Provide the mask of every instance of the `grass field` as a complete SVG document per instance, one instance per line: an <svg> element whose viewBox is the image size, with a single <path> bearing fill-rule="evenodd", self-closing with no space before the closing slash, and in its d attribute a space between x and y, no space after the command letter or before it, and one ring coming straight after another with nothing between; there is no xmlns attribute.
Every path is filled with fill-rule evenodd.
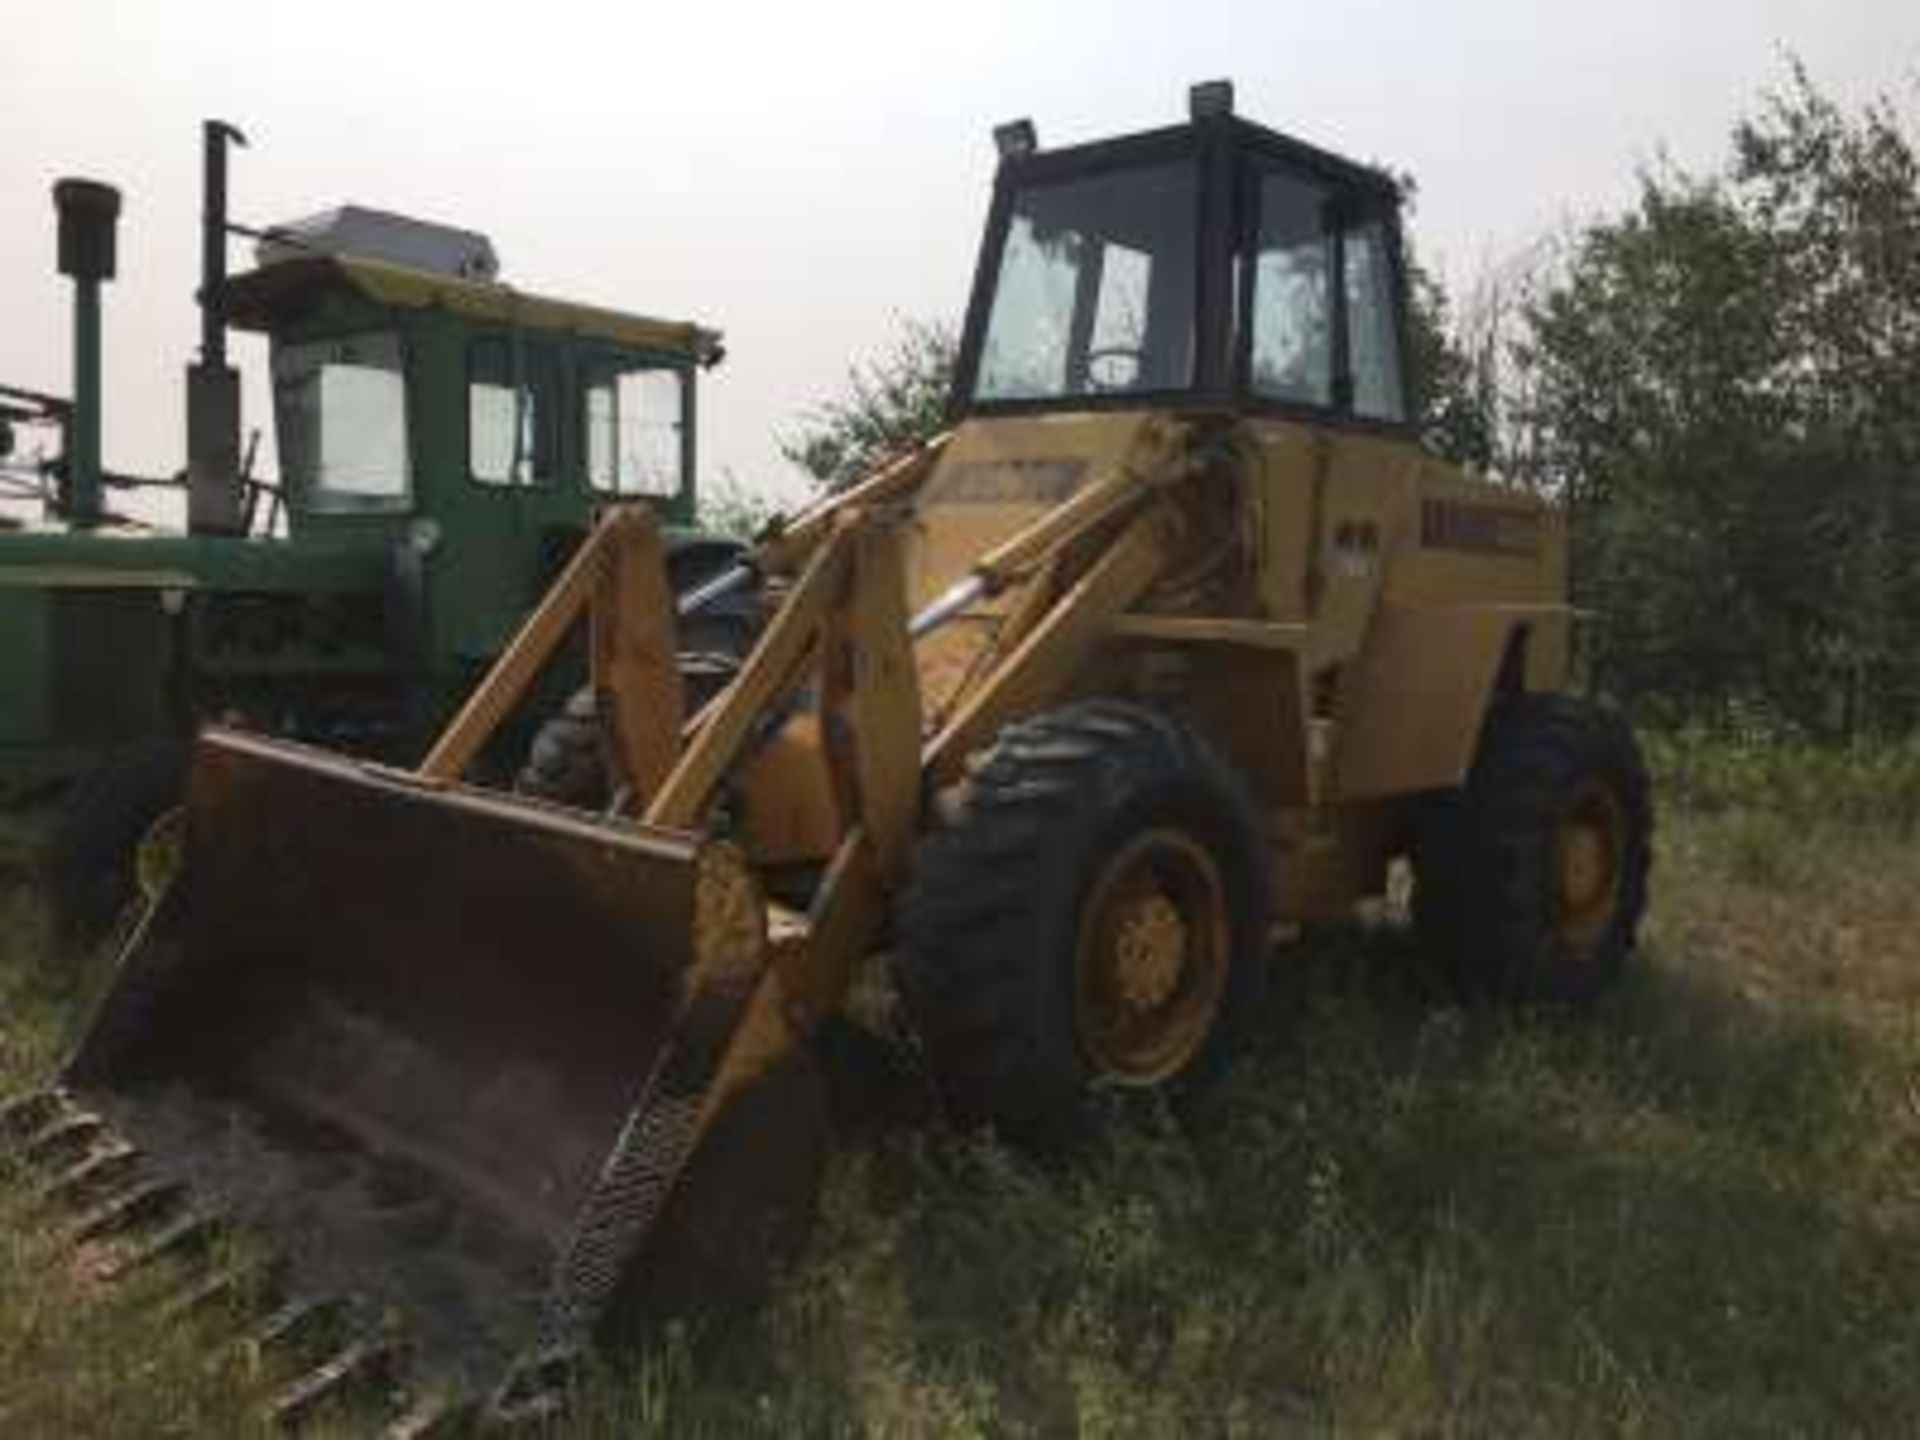
<svg viewBox="0 0 1920 1440"><path fill-rule="evenodd" d="M1624 994L1584 1021L1464 1012L1427 995L1404 939L1391 929L1327 937L1297 949L1256 1046L1184 1132L1146 1116L1072 1171L1046 1171L927 1126L894 1125L841 1150L814 1241L760 1314L706 1334L679 1333L596 1384L578 1429L586 1434L978 1434L1913 1434L1920 1414L1920 848L1907 826L1911 796L1870 775L1794 799L1765 766L1674 746L1660 751L1666 791L1687 803L1664 817L1645 962ZM82 1297L23 1221L19 1186L0 1188L0 1433L80 1435L245 1433L245 1383L205 1377L201 1337L157 1324L135 1296ZM11 1087L47 1066L78 982L50 980L17 952L0 960L0 1072ZM18 933L24 912L17 897L0 933Z"/></svg>

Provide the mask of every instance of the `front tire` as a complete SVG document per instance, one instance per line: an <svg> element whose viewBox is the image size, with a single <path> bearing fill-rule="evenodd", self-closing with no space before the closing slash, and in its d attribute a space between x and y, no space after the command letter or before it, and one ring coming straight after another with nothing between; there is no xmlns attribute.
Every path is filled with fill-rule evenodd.
<svg viewBox="0 0 1920 1440"><path fill-rule="evenodd" d="M1652 824L1650 787L1645 764L1630 726L1618 711L1590 700L1561 694L1523 694L1501 702L1491 715L1472 771L1462 791L1436 800L1420 826L1413 855L1415 931L1458 991L1472 997L1562 1005L1589 1003L1617 986L1633 951L1647 899Z"/></svg>
<svg viewBox="0 0 1920 1440"><path fill-rule="evenodd" d="M945 1106L963 1124L991 1124L1017 1143L1051 1147L1084 1133L1098 1092L1126 1088L1182 1097L1215 1072L1266 976L1269 899L1268 859L1258 816L1244 783L1193 731L1164 715L1128 702L1096 699L1009 726L943 808L944 820L922 843L898 915L897 979Z"/></svg>

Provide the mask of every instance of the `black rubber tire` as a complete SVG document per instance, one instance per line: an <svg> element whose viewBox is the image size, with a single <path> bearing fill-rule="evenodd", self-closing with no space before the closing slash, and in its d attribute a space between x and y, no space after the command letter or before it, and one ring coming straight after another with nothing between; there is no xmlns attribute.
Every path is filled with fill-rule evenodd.
<svg viewBox="0 0 1920 1440"><path fill-rule="evenodd" d="M188 750L184 743L170 739L145 742L118 750L74 784L63 799L39 865L43 896L48 907L50 936L57 949L80 949L99 940L123 914L136 895L135 857L141 840L161 815L182 802Z"/></svg>
<svg viewBox="0 0 1920 1440"><path fill-rule="evenodd" d="M597 808L606 804L608 768L603 752L595 691L587 686L571 695L558 713L551 716L536 731L525 760L513 781L514 792L570 806Z"/></svg>
<svg viewBox="0 0 1920 1440"><path fill-rule="evenodd" d="M536 730L526 757L512 782L515 793L579 808L603 809L611 799L608 782L609 768L595 691L589 686L577 690L562 707ZM754 632L745 624L728 618L689 628L685 638L695 648L681 652L680 665L689 715L695 713L727 684L754 641Z"/></svg>
<svg viewBox="0 0 1920 1440"><path fill-rule="evenodd" d="M1424 948L1459 994L1474 998L1557 1005L1585 1005L1616 987L1624 974L1646 906L1652 849L1652 797L1644 760L1628 720L1614 708L1588 699L1560 694L1524 694L1501 702L1489 717L1478 755L1465 787L1431 802L1419 821L1413 849L1415 932ZM1555 920L1551 860L1553 828L1584 787L1597 780L1611 789L1622 816L1612 916L1598 933L1576 944L1558 931Z"/></svg>
<svg viewBox="0 0 1920 1440"><path fill-rule="evenodd" d="M938 809L943 813L917 850L913 877L898 906L894 965L901 996L945 1109L958 1123L991 1125L1010 1141L1031 1148L1056 1148L1089 1134L1100 1088L1076 1036L1074 965L1082 908L1106 858L1148 828L1175 828L1204 847L1220 871L1230 930L1227 979L1210 1034L1184 1068L1151 1089L1174 1099L1184 1098L1217 1072L1267 980L1270 863L1258 815L1244 782L1188 727L1151 709L1117 700L1092 700L1009 726Z"/></svg>

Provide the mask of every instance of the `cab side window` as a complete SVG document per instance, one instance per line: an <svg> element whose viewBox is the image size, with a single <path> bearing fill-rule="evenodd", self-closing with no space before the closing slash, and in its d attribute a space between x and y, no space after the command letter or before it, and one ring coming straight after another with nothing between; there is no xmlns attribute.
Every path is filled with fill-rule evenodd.
<svg viewBox="0 0 1920 1440"><path fill-rule="evenodd" d="M588 362L583 369L581 400L585 465L588 481L595 490L622 495L672 496L681 490L684 479L684 431L687 379L680 369L650 361L602 356Z"/></svg>
<svg viewBox="0 0 1920 1440"><path fill-rule="evenodd" d="M1251 383L1258 394L1297 404L1327 406L1333 402L1332 233L1327 226L1328 194L1322 187L1288 174L1270 172L1259 185L1259 233L1253 269Z"/></svg>
<svg viewBox="0 0 1920 1440"><path fill-rule="evenodd" d="M1344 239L1345 275L1349 365L1353 381L1352 402L1353 412L1362 418L1393 422L1405 421L1406 414L1393 267L1385 224L1373 219L1347 229Z"/></svg>
<svg viewBox="0 0 1920 1440"><path fill-rule="evenodd" d="M468 350L468 452L470 477L479 482L498 485L527 485L548 483L557 472L557 412L559 384L557 360L549 348L498 336L474 340Z"/></svg>
<svg viewBox="0 0 1920 1440"><path fill-rule="evenodd" d="M1357 212L1323 185L1294 174L1276 171L1262 175L1258 189L1258 234L1252 270L1250 381L1257 394L1289 403L1346 412L1362 419L1398 423L1407 419L1395 259L1388 222L1377 213Z"/></svg>

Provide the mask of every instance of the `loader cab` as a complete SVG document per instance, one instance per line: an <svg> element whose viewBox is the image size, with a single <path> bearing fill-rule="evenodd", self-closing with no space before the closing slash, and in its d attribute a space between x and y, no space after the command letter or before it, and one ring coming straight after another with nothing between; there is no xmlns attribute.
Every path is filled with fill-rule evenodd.
<svg viewBox="0 0 1920 1440"><path fill-rule="evenodd" d="M1400 190L1393 179L1234 116L1229 92L1197 86L1190 124L1050 152L1040 150L1026 121L996 131L1002 156L963 335L952 405L956 416L1126 408L1201 408L1284 415L1324 423L1401 431L1409 420L1404 274L1399 225Z"/></svg>

